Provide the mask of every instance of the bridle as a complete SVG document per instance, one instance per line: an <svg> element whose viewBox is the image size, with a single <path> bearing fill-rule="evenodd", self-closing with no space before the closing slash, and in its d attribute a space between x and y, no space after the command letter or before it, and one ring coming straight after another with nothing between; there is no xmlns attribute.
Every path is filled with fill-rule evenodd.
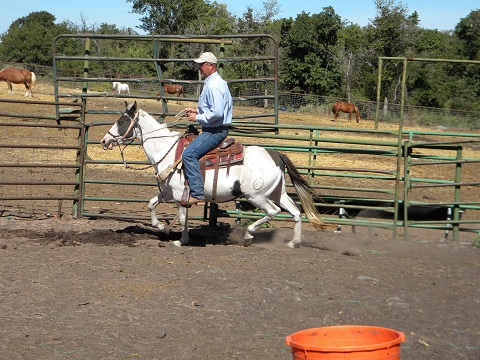
<svg viewBox="0 0 480 360"><path fill-rule="evenodd" d="M126 131L125 131L123 135L115 135L108 131L108 134L113 137L113 141L115 141L120 151L120 154L124 165L126 169L141 170L145 170L153 166L158 180L162 182L165 181L168 176L171 172L179 163L174 164L170 166L159 174L157 165L163 161L178 142L180 138L177 138L170 148L166 151L165 155L159 160L153 164L142 167L133 167L127 164L124 155L124 149L133 142L135 138L134 134L130 137L127 136L133 129L137 128L140 133L141 144L142 146L144 142L143 138L142 129L138 123L139 113L137 110L132 118L126 111L123 115L130 119L130 124ZM122 148L119 140L128 140L128 144L126 142Z"/></svg>
<svg viewBox="0 0 480 360"><path fill-rule="evenodd" d="M138 111L134 113L134 117L132 118L126 111L123 115L129 118L130 120L130 124L129 126L123 135L115 135L108 131L108 134L113 137L114 141L117 143L118 147L120 144L118 140L119 139L123 141L123 140L127 140L128 135L134 128L138 128L141 133L141 129L138 125L138 119L139 113ZM134 140L135 136L131 136L128 140L131 142Z"/></svg>

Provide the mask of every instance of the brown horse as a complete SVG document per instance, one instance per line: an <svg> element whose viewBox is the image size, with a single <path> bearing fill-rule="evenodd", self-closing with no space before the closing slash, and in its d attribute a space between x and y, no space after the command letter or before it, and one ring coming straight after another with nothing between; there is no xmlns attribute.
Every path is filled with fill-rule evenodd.
<svg viewBox="0 0 480 360"><path fill-rule="evenodd" d="M356 122L359 123L360 117L358 109L353 103L343 102L335 102L332 107L332 111L334 115L334 119L333 120L331 120L335 122L337 118L340 111L349 114L349 121L351 121L352 117L352 113L355 113L356 117Z"/></svg>
<svg viewBox="0 0 480 360"><path fill-rule="evenodd" d="M25 96L29 96L32 97L32 88L36 81L36 75L28 70L24 69L20 69L8 67L0 70L0 80L7 81L8 94L13 94L13 89L12 84L24 84L27 91L26 90Z"/></svg>
<svg viewBox="0 0 480 360"><path fill-rule="evenodd" d="M183 96L181 97L185 97L184 92L184 87L183 85L175 84L163 84L163 89L165 94L175 95L178 97ZM176 104L180 104L181 103L178 99Z"/></svg>

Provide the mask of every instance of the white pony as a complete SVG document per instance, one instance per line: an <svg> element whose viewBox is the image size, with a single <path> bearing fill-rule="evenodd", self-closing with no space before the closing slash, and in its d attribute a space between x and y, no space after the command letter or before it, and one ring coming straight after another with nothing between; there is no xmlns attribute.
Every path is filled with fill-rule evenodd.
<svg viewBox="0 0 480 360"><path fill-rule="evenodd" d="M129 85L124 83L117 82L113 82L113 89L117 89L116 94L119 95L123 92L123 93L127 93L130 95Z"/></svg>
<svg viewBox="0 0 480 360"><path fill-rule="evenodd" d="M319 214L312 199L313 190L301 176L291 161L284 154L257 146L247 146L245 150L243 164L219 169L216 193L213 188L214 180L214 170L207 170L205 177L205 193L206 201L218 203L230 201L242 196L257 208L264 212L265 216L249 225L244 236L245 244L251 242L254 232L263 224L273 219L283 209L291 214L295 223L293 239L286 244L292 248L300 245L302 223L301 214L295 203L286 193L285 172L286 168L308 219L318 229L322 229L324 225L318 216ZM126 107L125 111L102 139L101 143L104 150L112 149L114 145L127 144L136 137L140 140L143 148L159 179L159 194L150 200L148 207L150 211L152 225L164 232L168 232L169 228L159 221L156 215L155 208L160 201L173 201L177 203L179 221L182 229L181 239L173 244L177 246L188 243L188 208L181 206L185 178L182 170L172 166L175 161L176 149L181 136L178 132L170 131L165 123L159 123L145 111L138 109L136 101L129 105L125 102ZM215 192L215 200L211 199Z"/></svg>

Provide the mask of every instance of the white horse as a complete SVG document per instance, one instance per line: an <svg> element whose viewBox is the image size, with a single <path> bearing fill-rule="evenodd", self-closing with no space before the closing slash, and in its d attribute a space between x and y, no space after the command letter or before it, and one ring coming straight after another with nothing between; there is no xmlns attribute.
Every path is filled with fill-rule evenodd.
<svg viewBox="0 0 480 360"><path fill-rule="evenodd" d="M265 216L249 225L244 236L245 243L249 243L253 238L253 233L263 224L273 219L283 209L291 214L295 223L293 239L286 244L292 248L300 245L302 223L301 214L295 203L287 194L285 180L285 166L295 188L307 218L318 230L324 227L312 198L313 191L308 184L301 176L291 161L283 154L257 146L247 146L245 150L243 163L239 165L231 165L229 169L220 168L215 199L212 199L214 176L214 170L207 170L205 177L205 193L206 201L218 203L230 201L242 196L257 208L264 212ZM169 130L165 123L159 123L145 111L138 109L136 101L129 105L125 102L126 110L115 123L101 141L104 150L111 149L116 145L129 142L135 138L139 139L149 161L159 175L159 194L150 200L148 207L150 211L152 225L164 232L168 232L169 228L159 221L156 215L155 208L160 201L173 201L177 203L179 221L182 229L181 239L173 244L177 246L188 243L188 208L180 205L185 186L183 170L170 166L174 164L176 150L181 134Z"/></svg>
<svg viewBox="0 0 480 360"><path fill-rule="evenodd" d="M113 89L117 89L116 94L119 95L123 92L123 93L127 93L130 95L129 85L124 83L117 82L113 82Z"/></svg>

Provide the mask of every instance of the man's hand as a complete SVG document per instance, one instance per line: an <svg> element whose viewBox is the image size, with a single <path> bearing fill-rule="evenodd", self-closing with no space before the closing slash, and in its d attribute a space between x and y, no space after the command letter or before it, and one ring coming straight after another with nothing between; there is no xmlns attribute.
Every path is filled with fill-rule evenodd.
<svg viewBox="0 0 480 360"><path fill-rule="evenodd" d="M196 121L197 109L191 108L187 108L184 110L188 117L188 119L189 121L194 122Z"/></svg>

